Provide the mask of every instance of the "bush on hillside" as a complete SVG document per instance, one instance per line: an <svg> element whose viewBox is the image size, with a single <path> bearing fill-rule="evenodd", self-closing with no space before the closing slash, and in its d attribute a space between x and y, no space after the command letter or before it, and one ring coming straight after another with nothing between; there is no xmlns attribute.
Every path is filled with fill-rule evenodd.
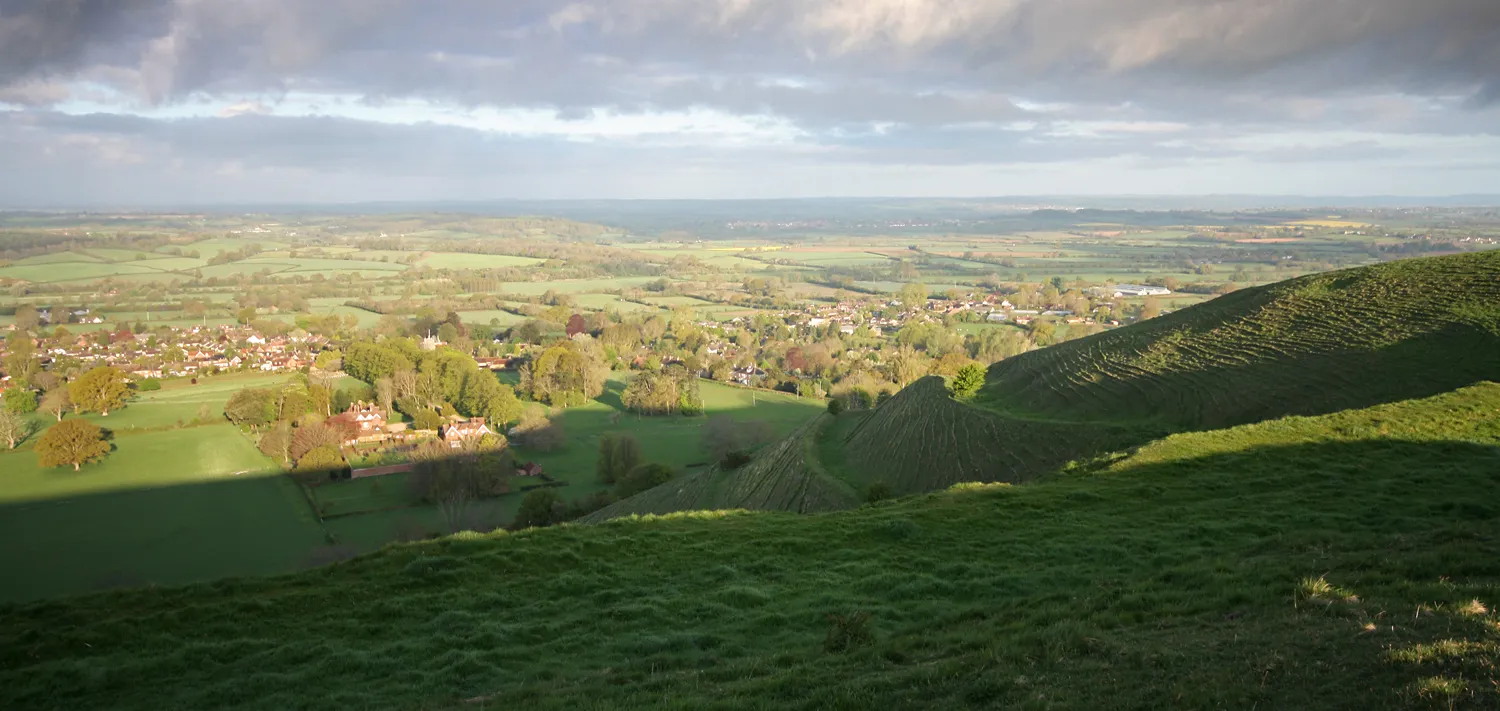
<svg viewBox="0 0 1500 711"><path fill-rule="evenodd" d="M949 391L956 398L962 399L972 397L983 385L985 381L985 369L980 365L971 363L960 368L949 385Z"/></svg>
<svg viewBox="0 0 1500 711"><path fill-rule="evenodd" d="M616 495L621 499L629 497L670 481L675 477L675 472L668 466L656 463L647 463L638 466L622 478L617 484Z"/></svg>

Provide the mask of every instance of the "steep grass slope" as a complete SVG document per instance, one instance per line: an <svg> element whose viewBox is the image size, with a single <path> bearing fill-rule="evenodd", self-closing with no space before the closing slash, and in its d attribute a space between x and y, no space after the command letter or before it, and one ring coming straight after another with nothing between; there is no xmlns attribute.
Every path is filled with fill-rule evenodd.
<svg viewBox="0 0 1500 711"><path fill-rule="evenodd" d="M1483 380L1500 379L1500 251L1408 260L1315 275L1237 292L1157 319L1003 361L990 368L980 403L1002 411L1038 413L1057 418L1097 421L1153 420L1181 430L1220 427L1294 414L1316 414L1445 392Z"/></svg>
<svg viewBox="0 0 1500 711"><path fill-rule="evenodd" d="M1333 415L1172 437L1110 464L1021 487L968 487L833 514L691 514L407 545L326 569L277 578L114 593L21 606L0 606L0 709L232 709L648 709L1208 708L1431 709L1500 707L1500 386L1487 384L1428 399Z"/></svg>
<svg viewBox="0 0 1500 711"><path fill-rule="evenodd" d="M846 480L863 484L886 483L895 494L906 495L944 488L960 482L992 482L1021 483L1058 468L1080 457L1130 446L1166 434L1161 428L1106 424L1083 426L1068 422L1009 417L956 402L949 394L942 377L929 377L916 382L867 416L840 442L829 443L843 450L841 472Z"/></svg>
<svg viewBox="0 0 1500 711"><path fill-rule="evenodd" d="M821 415L800 427L787 437L759 452L754 461L736 470L723 471L717 468L680 478L604 508L581 519L585 523L595 523L627 515L663 514L679 511L729 509L785 511L808 513L844 509L858 504L862 498L849 486L827 475L820 467L812 450L829 418Z"/></svg>

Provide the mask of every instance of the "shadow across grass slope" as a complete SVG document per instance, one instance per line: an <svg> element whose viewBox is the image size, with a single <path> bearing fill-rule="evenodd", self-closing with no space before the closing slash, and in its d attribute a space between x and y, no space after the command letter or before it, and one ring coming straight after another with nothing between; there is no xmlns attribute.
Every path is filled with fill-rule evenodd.
<svg viewBox="0 0 1500 711"><path fill-rule="evenodd" d="M1433 398L1332 415L1177 436L1107 465L1022 487L974 485L825 515L699 513L403 545L328 568L283 577L122 592L0 608L0 707L22 711L47 708L181 709L340 709L609 708L676 709L953 708L957 707L1434 709L1500 707L1494 668L1500 653L1500 477L1500 386L1486 384Z"/></svg>

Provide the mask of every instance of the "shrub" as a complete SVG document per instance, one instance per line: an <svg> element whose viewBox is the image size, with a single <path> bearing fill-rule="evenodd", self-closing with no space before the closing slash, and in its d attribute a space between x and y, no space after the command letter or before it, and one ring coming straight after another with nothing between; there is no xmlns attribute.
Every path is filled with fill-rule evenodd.
<svg viewBox="0 0 1500 711"><path fill-rule="evenodd" d="M618 481L616 494L619 498L623 499L665 483L674 478L675 472L668 466L656 463L648 463L639 465Z"/></svg>
<svg viewBox="0 0 1500 711"><path fill-rule="evenodd" d="M825 651L832 653L841 653L873 642L873 635L869 628L870 615L866 612L858 611L845 615L833 613L826 615L830 625L824 644Z"/></svg>
<svg viewBox="0 0 1500 711"><path fill-rule="evenodd" d="M136 390L141 392L152 391L157 391L161 389L161 383L159 379L153 378L143 378L135 383Z"/></svg>
<svg viewBox="0 0 1500 711"><path fill-rule="evenodd" d="M422 430L435 430L440 428L444 422L443 418L438 412L428 409L421 409L413 416L413 425L415 429Z"/></svg>
<svg viewBox="0 0 1500 711"><path fill-rule="evenodd" d="M728 471L737 469L749 463L753 458L749 452L744 450L734 450L729 452L721 459L720 464L721 469Z"/></svg>
<svg viewBox="0 0 1500 711"><path fill-rule="evenodd" d="M839 399L831 399L827 405L827 410L830 415L838 416L844 409L844 405Z"/></svg>
<svg viewBox="0 0 1500 711"><path fill-rule="evenodd" d="M893 498L894 494L892 487L887 483L883 481L877 481L872 483L867 487L865 498L867 502L873 503Z"/></svg>
<svg viewBox="0 0 1500 711"><path fill-rule="evenodd" d="M949 386L950 393L956 398L965 398L972 397L983 386L985 379L985 371L980 365L971 363L962 367L954 377Z"/></svg>

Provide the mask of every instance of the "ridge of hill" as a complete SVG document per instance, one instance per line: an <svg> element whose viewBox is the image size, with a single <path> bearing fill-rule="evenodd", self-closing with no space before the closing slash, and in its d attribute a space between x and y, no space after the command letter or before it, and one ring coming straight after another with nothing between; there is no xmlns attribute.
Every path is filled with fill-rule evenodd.
<svg viewBox="0 0 1500 711"><path fill-rule="evenodd" d="M1438 709L1500 707L1500 597L1500 385L1486 383L1430 398L1169 437L1132 453L1023 487L973 485L827 514L704 512L399 545L349 562L298 574L0 606L0 707L149 709L818 708L924 709L937 707Z"/></svg>
<svg viewBox="0 0 1500 711"><path fill-rule="evenodd" d="M841 413L836 422L798 431L796 447L783 442L740 472L706 472L614 504L584 519L590 523L621 516L715 507L796 511L823 510L840 500L806 484L812 471L856 494L843 500L853 506L877 483L898 496L931 491L962 482L1028 482L1075 462L1145 444L1175 431L1209 429L1297 414L1317 414L1432 395L1486 380L1500 380L1500 251L1408 260L1310 276L1240 291L1152 320L1007 359L991 366L979 397L970 402L953 401L937 376L919 380L873 411ZM819 496L807 503L791 494L806 490Z"/></svg>
<svg viewBox="0 0 1500 711"><path fill-rule="evenodd" d="M1500 251L1398 261L1307 276L1260 287L1247 288L1165 316L1004 360L991 367L977 404L1001 411L1092 421L1152 420L1177 429L1217 428L1295 414L1318 414L1440 393L1500 376Z"/></svg>

